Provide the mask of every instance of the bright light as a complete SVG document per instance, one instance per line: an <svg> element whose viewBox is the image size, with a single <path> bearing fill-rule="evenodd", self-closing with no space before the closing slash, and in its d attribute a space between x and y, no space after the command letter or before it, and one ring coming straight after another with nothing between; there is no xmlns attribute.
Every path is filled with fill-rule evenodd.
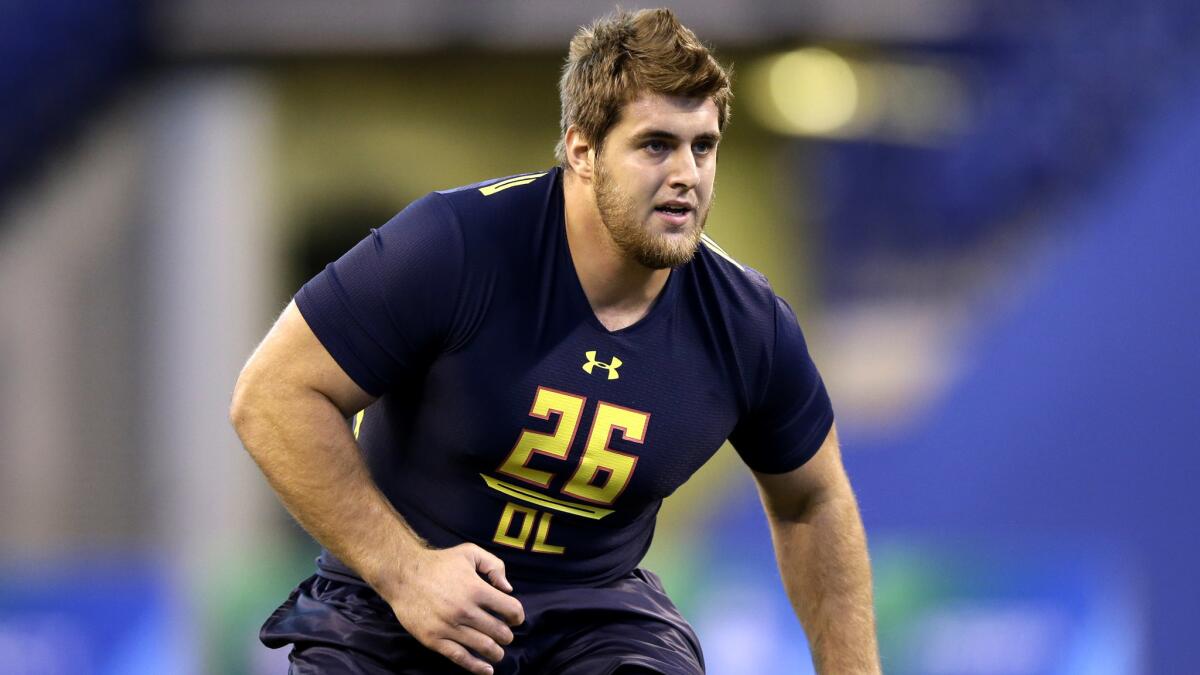
<svg viewBox="0 0 1200 675"><path fill-rule="evenodd" d="M887 59L851 60L824 48L808 47L770 57L751 67L747 83L749 108L762 124L776 133L787 135L844 138L868 137L909 144L935 145L960 132L969 125L970 112L965 88L951 63L930 59Z"/></svg>
<svg viewBox="0 0 1200 675"><path fill-rule="evenodd" d="M766 65L767 118L770 125L785 133L822 135L833 132L846 125L854 118L859 102L859 86L854 70L844 58L826 49L811 47L783 54L772 59Z"/></svg>

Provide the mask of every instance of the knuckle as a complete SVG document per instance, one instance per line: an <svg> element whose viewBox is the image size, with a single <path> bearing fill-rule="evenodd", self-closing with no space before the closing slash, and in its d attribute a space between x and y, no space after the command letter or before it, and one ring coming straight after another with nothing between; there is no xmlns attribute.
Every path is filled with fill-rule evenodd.
<svg viewBox="0 0 1200 675"><path fill-rule="evenodd" d="M507 645L512 643L515 637L510 629L501 623L492 627L491 633L498 643L502 645Z"/></svg>
<svg viewBox="0 0 1200 675"><path fill-rule="evenodd" d="M450 611L450 621L455 624L462 624L467 622L470 618L470 612L464 607L458 606Z"/></svg>
<svg viewBox="0 0 1200 675"><path fill-rule="evenodd" d="M450 659L450 662L465 670L473 671L473 673L486 673L487 669L485 663L474 657L461 645L448 640L446 643L446 649L441 655Z"/></svg>
<svg viewBox="0 0 1200 675"><path fill-rule="evenodd" d="M454 663L465 668L470 665L471 658L465 649L459 645L449 640L445 640L439 652Z"/></svg>
<svg viewBox="0 0 1200 675"><path fill-rule="evenodd" d="M509 612L518 623L523 623L525 619L525 614L522 606L518 603L514 604L516 605L510 607Z"/></svg>
<svg viewBox="0 0 1200 675"><path fill-rule="evenodd" d="M484 626L479 629L481 643L487 645L491 649L495 649L504 643L504 634L496 629L494 626Z"/></svg>
<svg viewBox="0 0 1200 675"><path fill-rule="evenodd" d="M495 642L490 639L481 637L471 646L475 651L488 660L494 662L502 660L504 655L503 649Z"/></svg>
<svg viewBox="0 0 1200 675"><path fill-rule="evenodd" d="M418 641L427 646L431 645L437 638L433 631L430 627L423 625L417 625L408 630Z"/></svg>

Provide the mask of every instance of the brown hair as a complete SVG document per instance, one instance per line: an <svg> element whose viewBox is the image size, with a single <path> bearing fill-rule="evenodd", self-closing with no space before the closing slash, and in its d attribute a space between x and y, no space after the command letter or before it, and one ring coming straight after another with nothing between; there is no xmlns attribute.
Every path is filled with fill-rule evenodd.
<svg viewBox="0 0 1200 675"><path fill-rule="evenodd" d="M631 12L620 10L579 30L572 40L559 84L561 103L561 135L555 151L558 162L567 169L565 139L568 128L574 124L598 150L606 134L618 121L622 106L645 92L694 98L711 97L717 107L719 129L723 130L730 116L731 89L729 72L719 64L708 48L687 28L680 23L671 10L663 8Z"/></svg>

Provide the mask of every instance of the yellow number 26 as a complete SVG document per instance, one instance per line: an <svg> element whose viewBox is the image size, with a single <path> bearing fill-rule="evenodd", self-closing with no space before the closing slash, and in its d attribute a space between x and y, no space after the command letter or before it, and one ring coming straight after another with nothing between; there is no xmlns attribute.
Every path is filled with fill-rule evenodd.
<svg viewBox="0 0 1200 675"><path fill-rule="evenodd" d="M628 485L638 460L637 456L617 451L609 447L615 431L620 430L625 441L643 443L651 414L599 401L581 460L562 490L564 495L595 504L611 505ZM584 397L539 386L529 414L540 419L549 419L551 411L559 416L555 429L550 433L523 430L515 446L499 468L497 472L546 489L553 477L552 473L528 467L528 463L535 453L566 461L575 437L586 401Z"/></svg>

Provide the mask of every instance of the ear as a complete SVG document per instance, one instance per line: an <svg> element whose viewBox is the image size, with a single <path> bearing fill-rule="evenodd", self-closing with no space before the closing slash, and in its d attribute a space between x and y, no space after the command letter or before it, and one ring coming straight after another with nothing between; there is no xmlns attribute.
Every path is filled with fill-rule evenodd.
<svg viewBox="0 0 1200 675"><path fill-rule="evenodd" d="M593 176L595 156L594 149L588 140L576 125L569 126L564 139L564 146L567 163L576 175L587 180L591 180Z"/></svg>

